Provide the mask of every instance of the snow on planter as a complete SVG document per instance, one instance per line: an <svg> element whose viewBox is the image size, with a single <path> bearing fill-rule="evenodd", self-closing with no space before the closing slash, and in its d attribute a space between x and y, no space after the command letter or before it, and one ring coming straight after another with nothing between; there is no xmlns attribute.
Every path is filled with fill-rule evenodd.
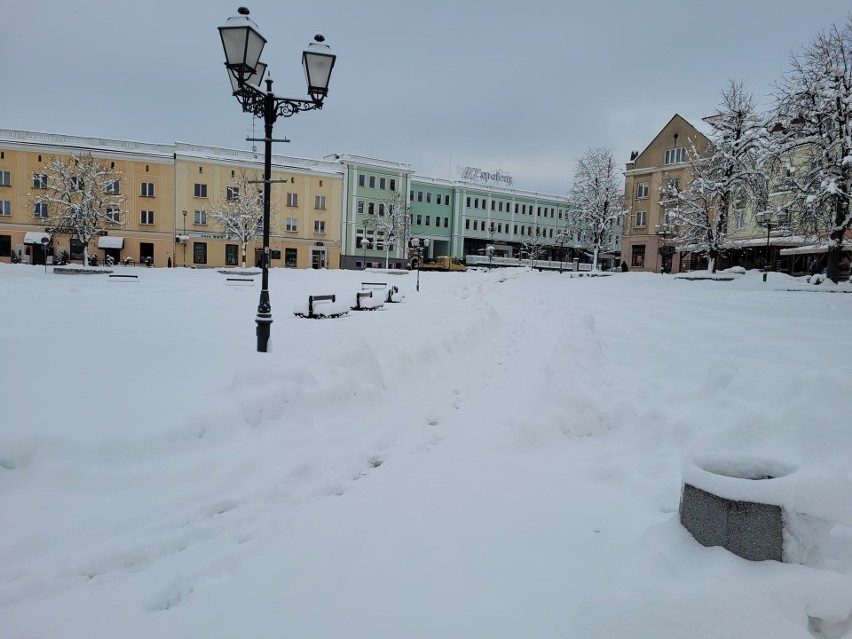
<svg viewBox="0 0 852 639"><path fill-rule="evenodd" d="M852 483L843 475L832 476L821 469L803 468L775 459L733 454L698 456L684 463L680 512L681 523L704 546L721 546L743 558L756 561L771 560L819 566L830 530L838 523L852 525Z"/></svg>

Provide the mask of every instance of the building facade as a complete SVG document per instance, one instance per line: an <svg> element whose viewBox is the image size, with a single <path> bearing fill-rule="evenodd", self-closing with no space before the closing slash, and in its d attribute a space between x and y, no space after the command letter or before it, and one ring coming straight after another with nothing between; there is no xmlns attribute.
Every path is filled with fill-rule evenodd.
<svg viewBox="0 0 852 639"><path fill-rule="evenodd" d="M73 261L83 261L83 248L76 239L52 233L49 209L36 203L46 181L45 166L52 160L90 155L108 164L122 175L115 188L125 197L121 227L104 229L85 249L103 262L107 260L142 262L157 266L221 267L241 264L241 247L211 215L234 191L237 174L244 171L262 181L263 154L188 144L159 145L97 138L88 138L0 129L0 261L19 260L40 265L63 252ZM343 208L343 174L338 163L274 155L273 162L270 238L271 266L298 268L336 268L340 259L340 221ZM250 266L258 263L261 247L260 237L250 242L247 261Z"/></svg>
<svg viewBox="0 0 852 639"><path fill-rule="evenodd" d="M702 267L674 246L669 224L660 202L662 189L671 181L684 186L689 179L688 150L693 146L701 152L709 145L709 139L683 118L676 113L641 153L634 153L625 168L625 213L622 232L621 259L631 271L643 271L668 273Z"/></svg>

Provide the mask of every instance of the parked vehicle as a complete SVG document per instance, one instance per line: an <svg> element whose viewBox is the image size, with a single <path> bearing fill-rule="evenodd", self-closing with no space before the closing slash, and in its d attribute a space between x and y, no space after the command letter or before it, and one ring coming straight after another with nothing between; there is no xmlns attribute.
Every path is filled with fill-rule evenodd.
<svg viewBox="0 0 852 639"><path fill-rule="evenodd" d="M463 262L456 258L447 256L440 256L425 262L420 266L420 270L447 271L466 271L467 268Z"/></svg>

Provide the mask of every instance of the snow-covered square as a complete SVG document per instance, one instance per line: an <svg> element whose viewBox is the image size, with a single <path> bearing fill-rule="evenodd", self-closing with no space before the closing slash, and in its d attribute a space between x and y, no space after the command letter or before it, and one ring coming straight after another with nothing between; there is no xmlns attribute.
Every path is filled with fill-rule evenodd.
<svg viewBox="0 0 852 639"><path fill-rule="evenodd" d="M254 319L260 286L230 286L216 270L113 268L114 272L139 275L135 283L110 281L105 275L58 275L32 266L0 264L0 296L6 303L0 342L2 364L0 444L0 636L7 639L310 637L397 638L778 638L846 637L852 632L852 534L849 509L852 438L851 295L828 281L816 287L781 274L735 273L732 281L687 281L654 274L620 273L594 278L519 269L420 274L420 292L415 291L415 274L274 269L269 273L273 316L271 353L255 353ZM833 522L802 563L749 562L718 547L702 547L678 522L683 475L697 459L745 456L771 459L800 482L776 483L786 506ZM399 287L401 302L324 321L294 316L312 294L351 300L365 280Z"/></svg>

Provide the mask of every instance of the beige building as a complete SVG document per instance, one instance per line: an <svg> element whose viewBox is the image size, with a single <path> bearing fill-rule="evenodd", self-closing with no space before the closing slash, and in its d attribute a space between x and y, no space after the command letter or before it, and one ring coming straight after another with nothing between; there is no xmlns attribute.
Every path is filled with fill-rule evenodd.
<svg viewBox="0 0 852 639"><path fill-rule="evenodd" d="M14 256L28 263L42 264L65 250L73 262L83 260L83 246L77 240L51 232L49 213L35 205L44 168L54 158L69 159L72 155L89 154L108 163L122 175L117 188L126 199L121 207L125 213L121 227L106 229L85 248L103 263L108 256L117 261L150 262L155 266L223 267L241 263L239 242L227 235L210 214L226 200L238 172L247 171L262 180L263 154L252 152L184 144L164 145L0 129L0 262L11 262ZM343 171L339 163L274 155L270 236L271 266L299 268L337 268L339 264ZM247 262L254 266L261 250L259 238L249 243Z"/></svg>
<svg viewBox="0 0 852 639"><path fill-rule="evenodd" d="M679 272L695 266L686 262L683 254L678 254L672 243L671 227L667 222L663 208L660 204L662 188L674 179L684 186L689 178L688 150L694 145L700 151L705 150L710 140L677 113L641 153L634 153L626 166L625 177L625 205L627 212L624 221L621 250L621 260L626 263L631 271L670 272Z"/></svg>

